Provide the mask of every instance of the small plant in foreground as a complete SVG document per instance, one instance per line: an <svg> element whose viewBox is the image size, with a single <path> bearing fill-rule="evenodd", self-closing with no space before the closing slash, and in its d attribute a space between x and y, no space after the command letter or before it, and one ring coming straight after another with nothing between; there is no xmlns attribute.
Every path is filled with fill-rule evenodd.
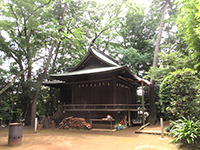
<svg viewBox="0 0 200 150"><path fill-rule="evenodd" d="M200 122L198 121L194 122L194 121L188 118L189 119L187 119L183 117L183 119L180 119L172 123L174 124L174 125L170 131L170 133L171 133L173 137L175 142L180 142L184 144L184 143L187 144L192 144L192 145L196 144L200 136Z"/></svg>

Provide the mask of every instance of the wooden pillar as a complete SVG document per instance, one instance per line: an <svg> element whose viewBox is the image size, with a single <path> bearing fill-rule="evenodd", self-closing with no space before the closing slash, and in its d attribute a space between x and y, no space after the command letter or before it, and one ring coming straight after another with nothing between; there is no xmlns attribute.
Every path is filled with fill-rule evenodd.
<svg viewBox="0 0 200 150"><path fill-rule="evenodd" d="M71 98L71 104L74 104L74 88L75 90L74 85L72 85L72 98L71 96L72 100Z"/></svg>
<svg viewBox="0 0 200 150"><path fill-rule="evenodd" d="M129 128L131 125L131 114L129 110L128 112L128 116Z"/></svg>
<svg viewBox="0 0 200 150"><path fill-rule="evenodd" d="M137 100L136 99L136 88L132 86L131 89L131 94L132 100L131 104L135 104Z"/></svg>
<svg viewBox="0 0 200 150"><path fill-rule="evenodd" d="M116 97L117 99L116 90L116 80L113 80L113 104L116 104Z"/></svg>
<svg viewBox="0 0 200 150"><path fill-rule="evenodd" d="M143 82L141 83L142 85L142 110L143 122L143 126L145 124L144 111L144 91Z"/></svg>
<svg viewBox="0 0 200 150"><path fill-rule="evenodd" d="M160 118L161 130L161 137L164 138L164 131L163 122L163 118Z"/></svg>

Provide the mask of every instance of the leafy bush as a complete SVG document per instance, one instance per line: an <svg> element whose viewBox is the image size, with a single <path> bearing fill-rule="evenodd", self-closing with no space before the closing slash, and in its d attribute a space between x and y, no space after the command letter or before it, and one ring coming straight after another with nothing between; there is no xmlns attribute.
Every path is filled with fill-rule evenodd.
<svg viewBox="0 0 200 150"><path fill-rule="evenodd" d="M11 104L9 104L9 102L4 100L0 100L0 120L1 124L5 125L9 125L7 124L11 121L12 122L18 122L20 121L22 117L21 116L21 110L22 109L13 107L13 110Z"/></svg>
<svg viewBox="0 0 200 150"><path fill-rule="evenodd" d="M175 124L171 122L165 129L167 132L171 132L170 131L174 125Z"/></svg>
<svg viewBox="0 0 200 150"><path fill-rule="evenodd" d="M10 114L11 110L11 106L8 104L9 103L3 100L0 100L0 120L1 124L5 124L3 125L8 124L8 121L12 119L11 115Z"/></svg>
<svg viewBox="0 0 200 150"><path fill-rule="evenodd" d="M187 117L189 116L190 118L195 117L197 117L193 119L196 120L200 119L200 100L199 95L200 97L200 90L199 92L200 87L199 83L200 83L195 71L191 69L187 68L183 69L172 72L165 78L161 84L160 89L160 97L161 113L162 111L164 119L169 119L176 120L182 117Z"/></svg>
<svg viewBox="0 0 200 150"><path fill-rule="evenodd" d="M173 137L175 142L179 142L189 144L193 144L197 143L198 140L200 136L200 123L198 119L195 123L194 121L190 119L186 119L184 116L183 119L180 119L175 122L173 122L174 125L170 131L170 133L171 133Z"/></svg>

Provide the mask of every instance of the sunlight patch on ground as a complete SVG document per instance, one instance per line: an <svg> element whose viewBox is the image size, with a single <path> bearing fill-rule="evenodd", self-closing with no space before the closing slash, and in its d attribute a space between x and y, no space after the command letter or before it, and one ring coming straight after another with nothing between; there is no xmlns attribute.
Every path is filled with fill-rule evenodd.
<svg viewBox="0 0 200 150"><path fill-rule="evenodd" d="M162 146L156 146L142 145L144 146L139 146L135 147L135 150L169 150L169 149L161 147Z"/></svg>

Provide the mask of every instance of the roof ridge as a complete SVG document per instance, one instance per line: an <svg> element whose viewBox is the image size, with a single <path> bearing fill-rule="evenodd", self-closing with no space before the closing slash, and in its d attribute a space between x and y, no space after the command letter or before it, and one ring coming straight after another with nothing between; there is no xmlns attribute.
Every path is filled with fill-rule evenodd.
<svg viewBox="0 0 200 150"><path fill-rule="evenodd" d="M106 54L102 51L101 51L98 49L92 49L95 50L97 52L98 52L111 60L118 64L119 64L119 62L113 58Z"/></svg>
<svg viewBox="0 0 200 150"><path fill-rule="evenodd" d="M103 51L98 50L98 51L94 49L91 49L91 52L97 57L103 61L107 63L112 65L117 66L119 65L119 63L111 57L102 52Z"/></svg>

